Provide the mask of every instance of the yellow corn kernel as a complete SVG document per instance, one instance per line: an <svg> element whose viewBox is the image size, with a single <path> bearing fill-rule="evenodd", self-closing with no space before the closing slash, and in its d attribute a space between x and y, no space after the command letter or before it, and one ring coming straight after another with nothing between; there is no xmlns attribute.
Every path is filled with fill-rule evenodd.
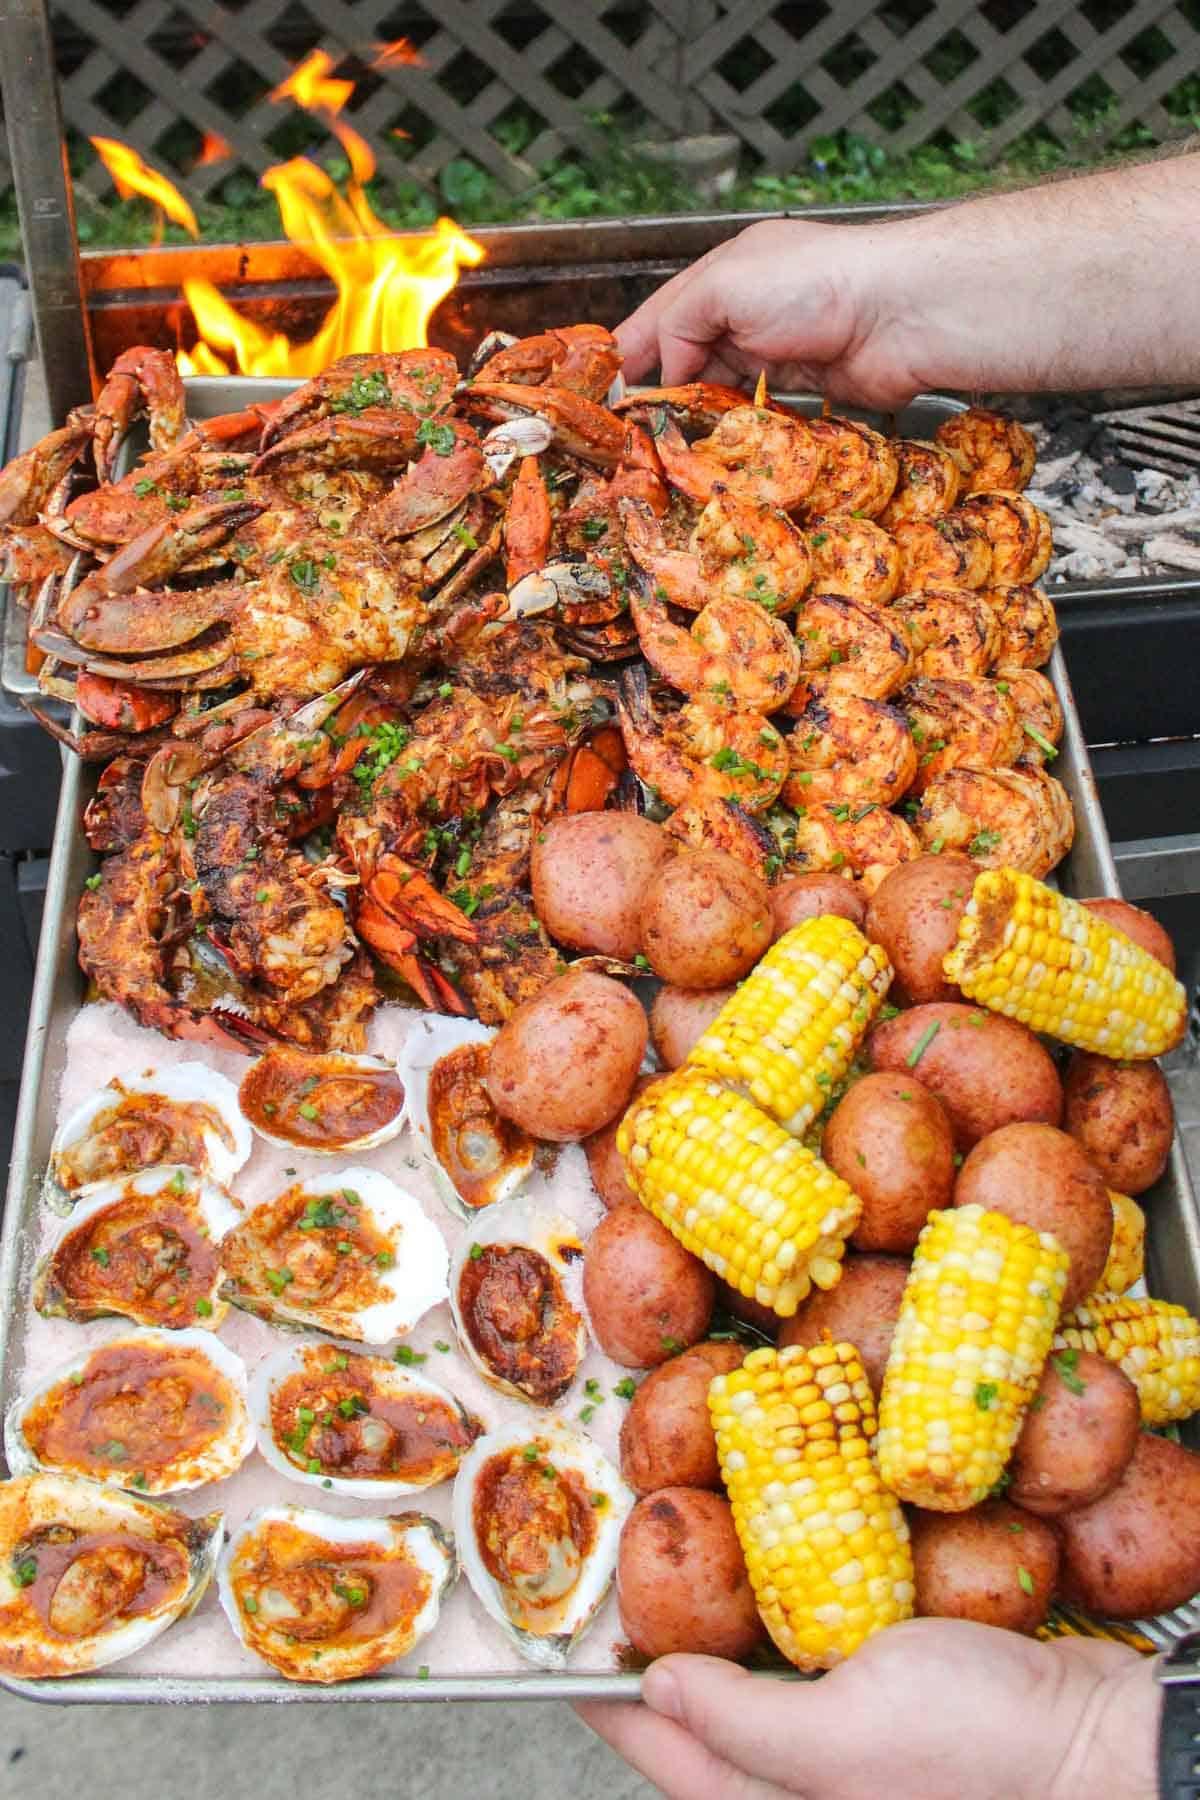
<svg viewBox="0 0 1200 1800"><path fill-rule="evenodd" d="M1200 1324L1184 1307L1156 1299L1095 1293L1072 1312L1063 1317L1054 1338L1055 1347L1097 1351L1122 1369L1138 1389L1143 1421L1151 1426L1181 1421L1200 1410Z"/></svg>
<svg viewBox="0 0 1200 1800"><path fill-rule="evenodd" d="M1115 1059L1147 1060L1178 1044L1186 1024L1187 995L1181 983L1158 960L1077 901L1012 868L984 870L975 878L971 897L958 926L958 940L943 959L944 973L972 1000L1064 1042Z"/></svg>
<svg viewBox="0 0 1200 1800"><path fill-rule="evenodd" d="M743 1095L686 1066L648 1088L626 1112L616 1139L630 1185L646 1208L719 1277L784 1317L792 1316L813 1285L830 1288L839 1280L845 1241L861 1216L861 1202L845 1182Z"/></svg>
<svg viewBox="0 0 1200 1800"><path fill-rule="evenodd" d="M689 1053L688 1064L733 1085L795 1135L801 1137L829 1099L832 1087L843 1079L889 985L892 972L885 953L846 919L828 914L805 921L779 939L732 996Z"/></svg>
<svg viewBox="0 0 1200 1800"><path fill-rule="evenodd" d="M886 1367L880 1403L877 1450L883 1482L904 1501L937 1511L963 1511L983 1500L1001 1476L1019 1430L1024 1409L1036 1391L1058 1318L1069 1259L1054 1238L976 1205L932 1212L917 1244Z"/></svg>
<svg viewBox="0 0 1200 1800"><path fill-rule="evenodd" d="M857 1351L849 1343L753 1351L737 1370L716 1377L709 1386L709 1404L722 1472L759 1611L776 1646L798 1669L827 1669L848 1656L875 1632L912 1615L914 1578L906 1524L899 1502L885 1489L869 1450L876 1426L873 1396Z"/></svg>
<svg viewBox="0 0 1200 1800"><path fill-rule="evenodd" d="M1095 1292L1101 1295L1123 1295L1143 1277L1144 1268L1145 1215L1136 1200L1115 1190L1108 1190L1113 1216L1113 1234L1108 1258Z"/></svg>

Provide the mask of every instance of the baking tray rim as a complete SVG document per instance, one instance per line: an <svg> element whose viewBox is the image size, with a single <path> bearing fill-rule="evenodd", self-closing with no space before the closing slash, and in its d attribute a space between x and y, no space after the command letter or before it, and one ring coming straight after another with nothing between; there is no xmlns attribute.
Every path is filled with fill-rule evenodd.
<svg viewBox="0 0 1200 1800"><path fill-rule="evenodd" d="M567 1672L417 1677L383 1675L326 1687L288 1682L281 1676L180 1676L96 1674L36 1682L0 1673L0 1687L36 1702L68 1704L134 1703L167 1704L574 1699L638 1699L641 1675ZM64 752L65 767L50 862L0 1246L0 1374L14 1336L27 1219L40 1203L43 1156L34 1155L48 1051L57 1011L73 1017L78 1001L64 1007L59 990L75 966L73 904L79 864L87 854L79 823L84 794L84 764ZM1049 669L1065 716L1060 773L1066 777L1076 815L1076 838L1067 868L1083 862L1082 891L1119 896L1120 888L1092 770L1061 651L1056 647ZM1172 1149L1169 1178L1193 1276L1200 1283L1200 1226L1178 1131ZM1190 1603L1162 1620L1139 1623L1138 1628L1161 1649L1200 1623L1200 1607ZM232 382L241 381L261 394L265 384L252 378L208 379L206 384L227 394ZM926 396L951 411L962 405L944 396Z"/></svg>

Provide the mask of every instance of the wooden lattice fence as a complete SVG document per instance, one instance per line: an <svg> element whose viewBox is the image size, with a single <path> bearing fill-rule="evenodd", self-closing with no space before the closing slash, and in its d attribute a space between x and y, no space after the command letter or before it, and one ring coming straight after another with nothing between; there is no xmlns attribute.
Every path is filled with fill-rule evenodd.
<svg viewBox="0 0 1200 1800"><path fill-rule="evenodd" d="M516 194L532 185L549 159L563 151L602 152L597 114L617 119L630 134L668 140L714 132L734 134L757 166L783 171L803 163L815 138L845 130L895 150L910 149L939 137L980 142L991 156L1038 126L1065 143L1078 137L1082 110L1102 144L1139 124L1158 140L1184 129L1200 58L1200 5L1141 0L840 0L793 5L771 0L374 0L106 0L58 0L52 7L66 119L78 142L95 133L129 141L195 200L209 198L239 169L255 177L294 150L338 150L318 122L268 100L269 93L307 51L321 47L358 86L344 116L373 144L384 176L433 188L449 161L468 157ZM374 67L380 46L404 36L421 60ZM92 168L81 179L96 196L110 192L103 171ZM225 160L202 161L205 138L228 145ZM0 149L0 193L9 178Z"/></svg>

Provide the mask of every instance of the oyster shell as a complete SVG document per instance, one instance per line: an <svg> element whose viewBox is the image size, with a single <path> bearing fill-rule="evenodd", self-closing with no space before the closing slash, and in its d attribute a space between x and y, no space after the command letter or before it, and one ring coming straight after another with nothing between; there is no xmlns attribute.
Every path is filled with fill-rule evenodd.
<svg viewBox="0 0 1200 1800"><path fill-rule="evenodd" d="M448 1254L439 1229L425 1215L417 1201L375 1170L352 1166L296 1181L246 1215L223 1241L221 1255L226 1278L222 1294L234 1304L272 1323L304 1327L357 1342L382 1344L407 1333L426 1311L446 1298Z"/></svg>
<svg viewBox="0 0 1200 1800"><path fill-rule="evenodd" d="M220 1295L221 1274L218 1245L240 1215L226 1192L188 1167L157 1167L120 1180L97 1184L75 1207L62 1233L35 1273L33 1305L43 1314L85 1321L116 1314L145 1325L175 1328L192 1325L215 1331L228 1310Z"/></svg>
<svg viewBox="0 0 1200 1800"><path fill-rule="evenodd" d="M20 1475L0 1485L0 1673L35 1679L81 1674L135 1653L195 1607L212 1577L223 1534L223 1515L217 1511L195 1520L167 1507L57 1472Z"/></svg>
<svg viewBox="0 0 1200 1800"><path fill-rule="evenodd" d="M232 1536L219 1564L218 1587L221 1603L238 1638L289 1680L328 1683L371 1674L409 1653L436 1626L441 1602L458 1576L453 1540L437 1522L417 1512L377 1518L344 1518L293 1505L272 1505L255 1511Z"/></svg>
<svg viewBox="0 0 1200 1800"><path fill-rule="evenodd" d="M451 1263L450 1304L461 1348L485 1379L501 1390L542 1407L555 1404L572 1384L587 1347L587 1329L581 1310L570 1298L568 1282L577 1287L584 1249L572 1220L537 1208L525 1198L490 1207L459 1245Z"/></svg>
<svg viewBox="0 0 1200 1800"><path fill-rule="evenodd" d="M260 1452L270 1465L293 1481L315 1485L348 1497L384 1500L420 1491L451 1478L481 1428L453 1395L417 1370L328 1343L303 1342L284 1347L268 1358L255 1372L250 1401Z"/></svg>
<svg viewBox="0 0 1200 1800"><path fill-rule="evenodd" d="M635 1498L592 1440L554 1418L530 1431L517 1422L478 1439L460 1467L453 1494L452 1519L464 1574L480 1603L529 1661L547 1668L562 1667L606 1595L613 1576L622 1526Z"/></svg>
<svg viewBox="0 0 1200 1800"><path fill-rule="evenodd" d="M237 1090L227 1078L199 1062L187 1062L166 1069L116 1077L83 1100L58 1126L51 1149L49 1171L58 1188L71 1199L100 1183L156 1166L188 1166L226 1187L248 1159L252 1142L250 1130L239 1109Z"/></svg>
<svg viewBox="0 0 1200 1800"><path fill-rule="evenodd" d="M406 1116L418 1147L430 1167L439 1192L456 1215L470 1220L483 1208L507 1198L521 1186L533 1165L536 1141L497 1113L484 1083L488 1048L497 1033L474 1020L422 1015L413 1022L397 1063L406 1096Z"/></svg>
<svg viewBox="0 0 1200 1800"><path fill-rule="evenodd" d="M271 1048L253 1063L241 1083L237 1096L242 1115L260 1136L282 1148L335 1156L372 1149L398 1135L404 1125L404 1088L393 1064L374 1055L333 1052L315 1055L282 1044Z"/></svg>
<svg viewBox="0 0 1200 1800"><path fill-rule="evenodd" d="M59 1366L13 1403L5 1419L5 1455L14 1475L42 1467L144 1495L159 1495L196 1488L231 1475L252 1451L255 1439L247 1408L245 1368L240 1359L207 1331L139 1329L121 1334Z"/></svg>

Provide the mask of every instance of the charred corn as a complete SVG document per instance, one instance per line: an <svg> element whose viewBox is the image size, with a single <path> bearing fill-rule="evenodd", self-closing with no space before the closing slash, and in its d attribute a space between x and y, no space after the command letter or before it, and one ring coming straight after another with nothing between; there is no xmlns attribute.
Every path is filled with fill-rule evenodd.
<svg viewBox="0 0 1200 1800"><path fill-rule="evenodd" d="M1185 1026L1187 999L1183 986L1162 963L1077 901L1012 868L981 871L958 928L958 940L943 959L944 973L972 1000L1064 1042L1112 1058L1147 1060L1178 1044Z"/></svg>
<svg viewBox="0 0 1200 1800"><path fill-rule="evenodd" d="M687 1065L646 1090L625 1115L616 1138L630 1184L648 1210L719 1277L784 1317L793 1314L812 1286L831 1287L838 1281L845 1240L858 1222L862 1203L845 1182L743 1095Z"/></svg>
<svg viewBox="0 0 1200 1800"><path fill-rule="evenodd" d="M1200 1323L1181 1306L1156 1299L1095 1294L1062 1319L1054 1339L1055 1348L1097 1351L1122 1369L1138 1389L1143 1421L1148 1425L1160 1425L1189 1418L1200 1409Z"/></svg>
<svg viewBox="0 0 1200 1800"><path fill-rule="evenodd" d="M1058 1317L1069 1260L1054 1238L975 1205L931 1213L917 1244L886 1367L880 1404L877 1452L883 1483L903 1500L935 1511L962 1511L984 1499L1001 1476L1020 1427L1023 1411L1037 1388Z"/></svg>
<svg viewBox="0 0 1200 1800"><path fill-rule="evenodd" d="M692 1048L687 1063L739 1089L793 1134L801 1137L829 1100L832 1088L847 1074L856 1051L885 995L893 972L883 949L869 942L850 920L830 915L811 919L785 934L757 965Z"/></svg>
<svg viewBox="0 0 1200 1800"><path fill-rule="evenodd" d="M759 1611L778 1649L801 1670L825 1669L847 1657L871 1634L912 1615L914 1580L907 1528L899 1503L884 1487L869 1450L876 1426L873 1397L857 1351L847 1342L817 1347L755 1350L736 1371L716 1377L709 1387L709 1405L723 1475Z"/></svg>
<svg viewBox="0 0 1200 1800"><path fill-rule="evenodd" d="M1145 1215L1135 1199L1115 1190L1108 1190L1113 1216L1113 1233L1108 1259L1096 1288L1099 1295L1124 1295L1144 1274Z"/></svg>

